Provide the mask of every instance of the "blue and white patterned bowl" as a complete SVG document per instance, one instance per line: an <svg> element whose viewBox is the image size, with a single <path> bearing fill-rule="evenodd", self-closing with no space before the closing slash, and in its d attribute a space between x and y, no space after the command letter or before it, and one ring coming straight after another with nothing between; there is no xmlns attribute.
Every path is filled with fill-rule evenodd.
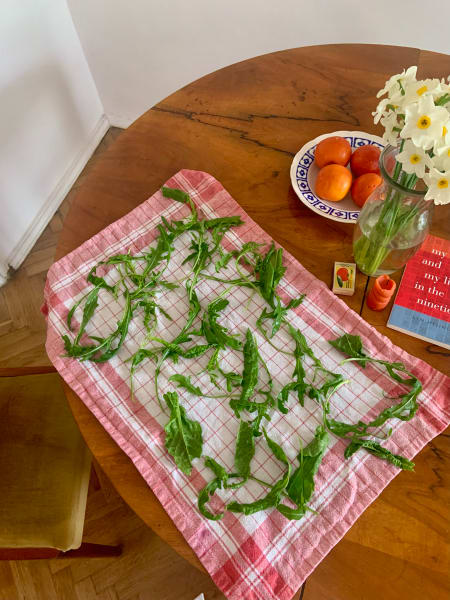
<svg viewBox="0 0 450 600"><path fill-rule="evenodd" d="M384 147L384 141L378 136L362 132L338 131L319 136L305 144L294 157L290 172L292 185L300 200L313 211L327 218L340 222L355 223L360 211L351 198L350 191L343 200L337 203L323 200L317 196L314 191L317 174L319 170L314 161L315 148L320 141L331 136L339 136L348 140L353 150L364 145L376 145L381 151Z"/></svg>

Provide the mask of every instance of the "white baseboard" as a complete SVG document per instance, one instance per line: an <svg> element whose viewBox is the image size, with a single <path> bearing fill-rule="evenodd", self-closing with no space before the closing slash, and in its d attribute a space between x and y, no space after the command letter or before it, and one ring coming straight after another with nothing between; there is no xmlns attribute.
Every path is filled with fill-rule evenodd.
<svg viewBox="0 0 450 600"><path fill-rule="evenodd" d="M82 148L69 166L57 185L49 196L31 224L11 252L7 259L8 264L15 269L19 267L26 257L70 190L79 175L102 139L110 127L110 123L106 115L102 115L92 131L84 148ZM2 272L2 266L0 263L0 285L3 285L2 279L5 279Z"/></svg>
<svg viewBox="0 0 450 600"><path fill-rule="evenodd" d="M7 280L8 266L7 264L2 261L0 261L0 287L5 284Z"/></svg>
<svg viewBox="0 0 450 600"><path fill-rule="evenodd" d="M124 116L109 114L108 113L107 117L111 126L120 128L125 129L129 127L134 121L135 119Z"/></svg>

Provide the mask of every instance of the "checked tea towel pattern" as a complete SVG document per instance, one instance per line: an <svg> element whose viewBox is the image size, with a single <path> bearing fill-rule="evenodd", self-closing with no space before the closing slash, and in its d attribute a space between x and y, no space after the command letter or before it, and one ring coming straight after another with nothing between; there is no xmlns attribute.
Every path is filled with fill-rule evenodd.
<svg viewBox="0 0 450 600"><path fill-rule="evenodd" d="M197 510L197 494L213 476L197 458L190 478L178 470L164 446L164 427L168 419L155 398L153 361L144 361L134 376L134 398L131 393L128 358L144 343L145 333L141 316L134 315L124 346L108 363L98 364L65 357L61 335L67 333L66 317L73 304L91 287L85 280L92 266L114 254L142 252L156 238L156 226L163 215L169 220L187 217L188 207L163 197L159 192L50 267L44 296L48 322L47 353L58 371L132 460L219 588L231 600L290 600L305 579L398 472L395 467L361 451L346 461L343 456L346 441L332 437L318 473L310 511L299 521L289 521L274 509L248 516L227 512L221 521L208 521ZM343 373L350 381L332 396L332 417L349 422L368 420L390 404L388 397L399 393L399 388L381 367L370 364L364 369L353 363L340 364L344 357L327 342L346 332L359 335L369 355L402 363L423 382L419 411L410 422L388 421L394 432L385 445L393 452L411 458L450 423L450 379L398 348L351 310L285 251L287 271L278 289L284 302L306 293L305 301L288 315L290 323L301 330L318 358L332 371ZM248 216L215 178L205 172L181 170L165 184L188 192L205 218L240 215L245 224L227 233L222 244L229 250L251 240L268 245L270 237ZM203 453L216 459L229 470L233 471L234 445L239 424L226 400L198 397L178 388L181 402L190 418L201 422L204 442ZM303 408L291 398L287 416L275 411L267 426L268 434L281 445L294 465L299 449L299 438L307 445L321 421L321 410L311 399ZM253 331L264 302L247 288L235 288L226 297L231 302L222 323L243 337L249 326ZM158 330L167 339L176 336L185 320L187 305L184 285L166 292L158 300L173 320L158 318ZM100 291L98 307L86 330L89 335L105 336L115 327L123 307L123 299L111 300L111 295ZM215 389L203 371L207 356L174 365L168 360L161 375L162 392L175 388L168 378L181 370L205 390ZM256 331L257 344L279 389L290 379L293 367L288 357L272 348ZM276 482L283 469L263 441L258 441L251 471L262 480ZM210 503L215 512L231 499L250 503L266 493L255 481L236 491L223 492ZM189 253L189 236L179 238L165 278L170 281L182 281L190 267L181 263ZM225 288L223 283L203 280L196 289L202 307L207 305ZM241 373L243 360L235 353L224 351L223 363ZM275 340L279 348L288 347L290 339L281 331ZM112 284L118 278L117 271L110 269L106 276ZM230 266L226 276L233 277L234 267ZM81 321L78 309L74 318Z"/></svg>

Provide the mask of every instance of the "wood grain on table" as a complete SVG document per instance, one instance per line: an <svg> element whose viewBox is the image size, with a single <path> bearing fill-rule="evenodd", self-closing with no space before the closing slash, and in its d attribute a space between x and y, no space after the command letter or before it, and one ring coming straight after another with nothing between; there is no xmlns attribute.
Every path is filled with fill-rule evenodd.
<svg viewBox="0 0 450 600"><path fill-rule="evenodd" d="M418 77L446 76L450 71L450 56L401 47L346 44L300 48L265 55L227 67L202 78L177 91L140 117L107 151L80 188L64 225L57 252L59 258L149 197L178 170L185 168L207 171L217 178L249 215L313 274L330 286L334 260L352 261L353 225L334 222L316 214L301 203L291 188L289 170L293 156L304 143L319 135L343 129L382 134L382 127L374 126L371 114L377 104L376 93L390 76L411 65L419 65ZM303 600L401 599L447 598L449 557L449 433L437 437L417 456L415 473L400 473L309 577ZM76 396L69 391L71 407L92 452L123 498L145 522L187 559L201 569L199 562L127 456L123 453ZM365 308L364 299L368 278L359 273L354 296L341 299L396 344L444 372L449 372L449 355L440 348L385 327L389 309L377 314ZM449 206L436 211L431 233L449 237Z"/></svg>

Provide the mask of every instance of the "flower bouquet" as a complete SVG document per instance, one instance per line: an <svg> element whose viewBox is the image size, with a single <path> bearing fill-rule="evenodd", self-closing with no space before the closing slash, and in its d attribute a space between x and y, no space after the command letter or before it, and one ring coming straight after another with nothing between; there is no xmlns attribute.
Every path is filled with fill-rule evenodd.
<svg viewBox="0 0 450 600"><path fill-rule="evenodd" d="M372 194L361 211L355 231L353 251L356 263L361 271L370 276L377 276L382 273L391 273L405 264L417 251L427 234L434 204L445 204L450 202L450 85L443 79L416 80L417 67L413 66L390 78L383 89L378 92L377 97L388 96L381 100L373 114L375 123L381 122L385 129L383 137L388 145L380 157L380 171L384 181Z"/></svg>

